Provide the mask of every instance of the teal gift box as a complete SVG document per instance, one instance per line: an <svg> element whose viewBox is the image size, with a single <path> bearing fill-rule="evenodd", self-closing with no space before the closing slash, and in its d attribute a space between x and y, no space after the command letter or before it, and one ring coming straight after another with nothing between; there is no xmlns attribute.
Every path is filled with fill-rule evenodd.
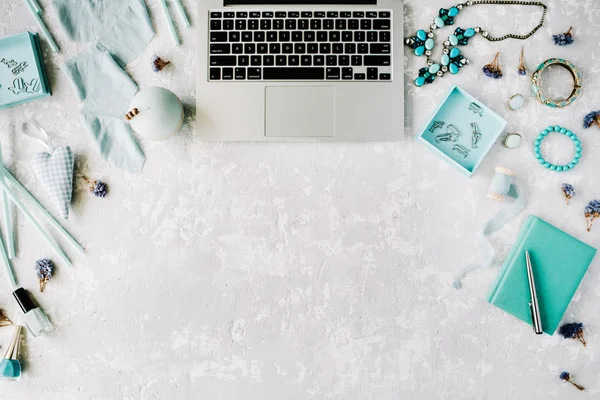
<svg viewBox="0 0 600 400"><path fill-rule="evenodd" d="M0 110L51 95L40 46L39 39L37 33L26 32L10 37L0 39Z"/></svg>
<svg viewBox="0 0 600 400"><path fill-rule="evenodd" d="M421 129L417 139L469 177L473 174L504 130L508 122L490 109L480 101L456 85L452 85L449 91L431 117ZM475 146L473 146L473 128L472 123L476 124L480 136ZM464 156L464 149L468 149L468 156ZM435 128L441 121L443 126ZM454 150L456 148L463 152Z"/></svg>

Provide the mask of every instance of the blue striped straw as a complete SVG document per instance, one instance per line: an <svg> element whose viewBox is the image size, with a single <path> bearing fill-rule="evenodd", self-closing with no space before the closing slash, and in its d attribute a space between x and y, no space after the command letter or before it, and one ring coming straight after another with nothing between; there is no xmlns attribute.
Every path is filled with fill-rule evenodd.
<svg viewBox="0 0 600 400"><path fill-rule="evenodd" d="M3 191L1 191L2 206L3 210L4 224L6 236L6 250L8 254L8 258L11 259L15 258L15 249L14 236L13 225L10 210L10 204L7 197L6 193ZM3 158L3 155L0 153L0 162ZM0 173L0 179L3 179L3 173ZM1 162L0 165L4 165Z"/></svg>
<svg viewBox="0 0 600 400"><path fill-rule="evenodd" d="M39 5L36 0L27 0L30 2L36 13L41 14L42 11Z"/></svg>
<svg viewBox="0 0 600 400"><path fill-rule="evenodd" d="M6 246L8 254L9 259L15 258L15 247L14 238L13 225L11 216L10 212L9 203L6 193L2 191L2 199L4 222L6 234Z"/></svg>
<svg viewBox="0 0 600 400"><path fill-rule="evenodd" d="M173 21L169 13L165 0L159 0L159 4L160 4L167 21L167 24L170 32L176 45L177 46L181 45L180 44L179 38L178 38Z"/></svg>
<svg viewBox="0 0 600 400"><path fill-rule="evenodd" d="M7 276L9 283L13 288L17 286L17 280L13 269L10 261L8 258L3 241L0 234L0 258L2 258L2 263L4 264Z"/></svg>
<svg viewBox="0 0 600 400"><path fill-rule="evenodd" d="M36 21L40 30L41 30L43 35L48 42L53 52L55 53L59 51L59 48L46 27L43 21L30 0L23 0L29 9L31 13ZM36 0L31 0L34 1Z"/></svg>
<svg viewBox="0 0 600 400"><path fill-rule="evenodd" d="M55 252L58 257L68 266L72 266L71 262L63 251L56 242L35 219L20 200L12 191L9 187L4 180L0 180L0 187L6 192L8 196L26 218L34 227L46 242Z"/></svg>
<svg viewBox="0 0 600 400"><path fill-rule="evenodd" d="M0 256L5 267L8 279L13 288L17 285L17 281L6 251L3 241L0 234ZM0 144L0 166L3 166L3 159L2 150ZM0 180L4 181L4 168L0 168L3 171L0 171ZM8 202L5 200L4 205L8 206Z"/></svg>
<svg viewBox="0 0 600 400"><path fill-rule="evenodd" d="M184 24L185 27L189 27L191 26L190 22L182 5L180 0L173 0L176 8L177 8L180 15L183 20ZM31 0L34 1L36 0Z"/></svg>
<svg viewBox="0 0 600 400"><path fill-rule="evenodd" d="M6 180L12 187L24 197L30 200L39 212L45 216L47 220L67 241L72 247L80 253L84 253L84 249L66 230L41 204L6 168L4 172Z"/></svg>

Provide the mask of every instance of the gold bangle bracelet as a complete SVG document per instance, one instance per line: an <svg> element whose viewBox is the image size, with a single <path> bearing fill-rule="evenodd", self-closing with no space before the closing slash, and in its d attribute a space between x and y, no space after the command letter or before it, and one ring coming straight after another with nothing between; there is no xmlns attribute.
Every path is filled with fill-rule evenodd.
<svg viewBox="0 0 600 400"><path fill-rule="evenodd" d="M554 108L562 108L567 106L576 100L581 95L582 82L581 75L577 67L569 61L558 58L551 58L540 64L532 76L532 93L541 103ZM549 65L557 65L567 69L571 74L573 78L574 84L573 90L568 98L564 100L553 100L545 97L542 92L540 83L540 79L543 72Z"/></svg>

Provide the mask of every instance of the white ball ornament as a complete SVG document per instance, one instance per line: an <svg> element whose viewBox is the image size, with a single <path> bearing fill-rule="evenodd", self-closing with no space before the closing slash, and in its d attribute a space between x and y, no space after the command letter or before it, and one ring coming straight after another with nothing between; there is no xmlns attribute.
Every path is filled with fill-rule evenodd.
<svg viewBox="0 0 600 400"><path fill-rule="evenodd" d="M182 103L174 93L166 89L158 87L150 87L139 91L134 97L130 103L129 112L125 115L125 119L129 121L131 127L134 131L145 139L154 140L163 140L168 138L175 134L181 127L184 115Z"/></svg>

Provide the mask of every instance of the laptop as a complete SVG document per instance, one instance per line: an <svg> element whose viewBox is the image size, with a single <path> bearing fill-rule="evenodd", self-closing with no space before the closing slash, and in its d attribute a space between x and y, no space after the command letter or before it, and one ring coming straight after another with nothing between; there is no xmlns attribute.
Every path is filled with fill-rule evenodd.
<svg viewBox="0 0 600 400"><path fill-rule="evenodd" d="M401 0L202 0L199 5L198 30L197 120L196 135L201 141L394 141L403 138L404 127L403 38L403 6Z"/></svg>

